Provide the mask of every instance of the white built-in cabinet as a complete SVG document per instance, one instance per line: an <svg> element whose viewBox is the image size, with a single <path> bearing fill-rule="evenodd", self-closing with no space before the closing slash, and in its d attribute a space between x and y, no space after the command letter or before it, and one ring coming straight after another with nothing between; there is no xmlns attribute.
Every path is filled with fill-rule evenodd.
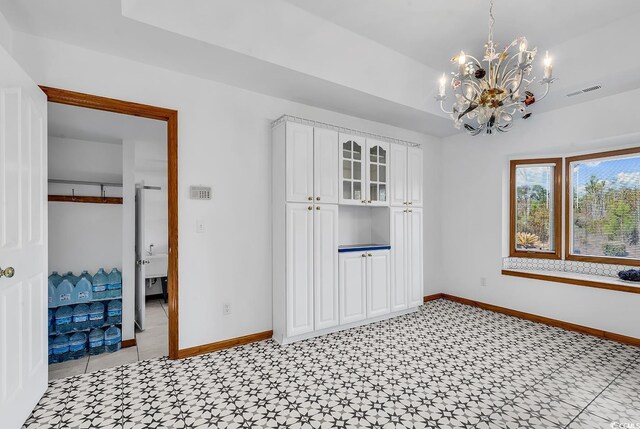
<svg viewBox="0 0 640 429"><path fill-rule="evenodd" d="M423 209L415 207L392 207L390 217L391 228L390 241L392 250L391 255L391 311L397 311L421 305L423 298Z"/></svg>
<svg viewBox="0 0 640 429"><path fill-rule="evenodd" d="M423 277L422 267L423 249L423 189L422 152L420 148L364 137L358 132L354 134L340 133L331 127L310 125L293 120L283 120L274 125L272 133L273 299L273 336L279 343L287 343L414 311L422 303ZM360 247L368 239L375 242Z"/></svg>
<svg viewBox="0 0 640 429"><path fill-rule="evenodd" d="M365 251L342 252L339 257L340 277L339 287L340 291L340 324L346 324L385 315L390 312L390 290L391 286L390 271L390 250L370 250Z"/></svg>
<svg viewBox="0 0 640 429"><path fill-rule="evenodd" d="M415 206L422 207L424 202L423 199L423 152L421 148L396 145L392 145L390 157L390 172L391 176L390 191L390 206Z"/></svg>
<svg viewBox="0 0 640 429"><path fill-rule="evenodd" d="M389 143L340 133L340 204L379 206L389 206L388 191Z"/></svg>

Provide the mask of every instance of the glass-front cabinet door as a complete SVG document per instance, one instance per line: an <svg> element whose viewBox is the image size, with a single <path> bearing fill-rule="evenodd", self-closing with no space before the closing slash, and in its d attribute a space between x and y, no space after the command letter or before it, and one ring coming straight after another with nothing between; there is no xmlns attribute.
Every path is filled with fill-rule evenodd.
<svg viewBox="0 0 640 429"><path fill-rule="evenodd" d="M367 204L372 205L389 206L388 189L388 180L389 174L388 170L389 164L389 143L379 141L370 139L366 140L366 171L367 175L366 186L366 196Z"/></svg>
<svg viewBox="0 0 640 429"><path fill-rule="evenodd" d="M365 184L365 152L366 150L364 138L345 134L339 134L340 146L340 204L352 204L356 205L365 204L367 200Z"/></svg>

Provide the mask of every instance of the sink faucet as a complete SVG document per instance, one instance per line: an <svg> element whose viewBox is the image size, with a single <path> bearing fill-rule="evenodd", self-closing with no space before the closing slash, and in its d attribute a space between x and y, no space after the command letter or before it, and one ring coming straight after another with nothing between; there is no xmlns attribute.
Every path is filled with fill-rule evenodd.
<svg viewBox="0 0 640 429"><path fill-rule="evenodd" d="M148 250L149 256L150 256L154 255L153 254L154 243L153 245L152 243L149 247L149 252Z"/></svg>

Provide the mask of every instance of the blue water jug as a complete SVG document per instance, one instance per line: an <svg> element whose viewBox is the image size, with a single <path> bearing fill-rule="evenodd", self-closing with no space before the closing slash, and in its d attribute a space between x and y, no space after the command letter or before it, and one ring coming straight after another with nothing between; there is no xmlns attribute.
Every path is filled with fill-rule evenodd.
<svg viewBox="0 0 640 429"><path fill-rule="evenodd" d="M55 324L56 332L61 333L67 333L73 331L73 325L72 321L73 315L73 311L71 306L63 306L58 308L55 314Z"/></svg>
<svg viewBox="0 0 640 429"><path fill-rule="evenodd" d="M79 279L87 279L91 284L93 281L93 277L89 274L87 270L84 270L79 277Z"/></svg>
<svg viewBox="0 0 640 429"><path fill-rule="evenodd" d="M87 342L87 337L85 333L81 332L76 332L70 337L69 342L69 359L76 359L84 357L86 354L87 350L86 346Z"/></svg>
<svg viewBox="0 0 640 429"><path fill-rule="evenodd" d="M98 328L103 326L105 322L105 313L104 304L100 302L95 302L90 305L89 310L89 328Z"/></svg>
<svg viewBox="0 0 640 429"><path fill-rule="evenodd" d="M57 307L57 300L56 287L51 279L48 282L48 308L53 308Z"/></svg>
<svg viewBox="0 0 640 429"><path fill-rule="evenodd" d="M74 292L72 296L72 301L75 303L86 303L91 301L93 292L92 291L92 285L87 279L83 278L78 281L78 282L74 288Z"/></svg>
<svg viewBox="0 0 640 429"><path fill-rule="evenodd" d="M54 363L53 360L53 337L49 337L48 342L48 363L50 364Z"/></svg>
<svg viewBox="0 0 640 429"><path fill-rule="evenodd" d="M69 271L63 276L63 280L67 280L73 284L74 285L78 282L79 278L80 277L75 276L71 271Z"/></svg>
<svg viewBox="0 0 640 429"><path fill-rule="evenodd" d="M74 330L79 331L84 330L89 328L89 306L86 304L80 304L76 305L73 311L72 321Z"/></svg>
<svg viewBox="0 0 640 429"><path fill-rule="evenodd" d="M122 319L122 304L120 300L114 300L110 301L107 307L107 317L106 322L109 324L120 324Z"/></svg>
<svg viewBox="0 0 640 429"><path fill-rule="evenodd" d="M89 355L97 355L103 353L105 349L104 344L104 339L105 337L103 329L95 329L90 332L89 337Z"/></svg>
<svg viewBox="0 0 640 429"><path fill-rule="evenodd" d="M67 335L60 335L54 338L52 349L52 363L59 363L68 360L69 356L69 339Z"/></svg>
<svg viewBox="0 0 640 429"><path fill-rule="evenodd" d="M108 278L107 293L107 297L112 298L116 298L121 297L122 281L122 276L120 272L117 268L113 268L111 272L109 273Z"/></svg>
<svg viewBox="0 0 640 429"><path fill-rule="evenodd" d="M93 299L103 299L107 297L107 291L108 277L103 268L100 268L96 274L93 277L92 287L93 291Z"/></svg>
<svg viewBox="0 0 640 429"><path fill-rule="evenodd" d="M55 331L55 311L52 309L48 309L48 334L50 335L54 333Z"/></svg>
<svg viewBox="0 0 640 429"><path fill-rule="evenodd" d="M54 286L55 287L56 287L61 283L63 279L61 275L59 275L57 271L53 271L51 275L49 276L48 280L52 282Z"/></svg>
<svg viewBox="0 0 640 429"><path fill-rule="evenodd" d="M57 286L56 291L57 302L58 306L69 305L73 303L73 293L74 289L73 285L69 280L65 279Z"/></svg>
<svg viewBox="0 0 640 429"><path fill-rule="evenodd" d="M115 326L111 326L106 330L105 335L104 344L104 348L106 352L113 352L118 351L121 347L121 332L119 328Z"/></svg>

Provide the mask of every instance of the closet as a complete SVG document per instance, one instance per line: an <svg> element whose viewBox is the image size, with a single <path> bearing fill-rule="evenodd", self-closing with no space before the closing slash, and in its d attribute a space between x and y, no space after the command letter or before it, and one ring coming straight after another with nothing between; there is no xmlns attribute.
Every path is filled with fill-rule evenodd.
<svg viewBox="0 0 640 429"><path fill-rule="evenodd" d="M274 340L284 344L415 311L422 302L422 203L422 149L414 144L292 117L284 116L272 124L273 300L273 322Z"/></svg>

